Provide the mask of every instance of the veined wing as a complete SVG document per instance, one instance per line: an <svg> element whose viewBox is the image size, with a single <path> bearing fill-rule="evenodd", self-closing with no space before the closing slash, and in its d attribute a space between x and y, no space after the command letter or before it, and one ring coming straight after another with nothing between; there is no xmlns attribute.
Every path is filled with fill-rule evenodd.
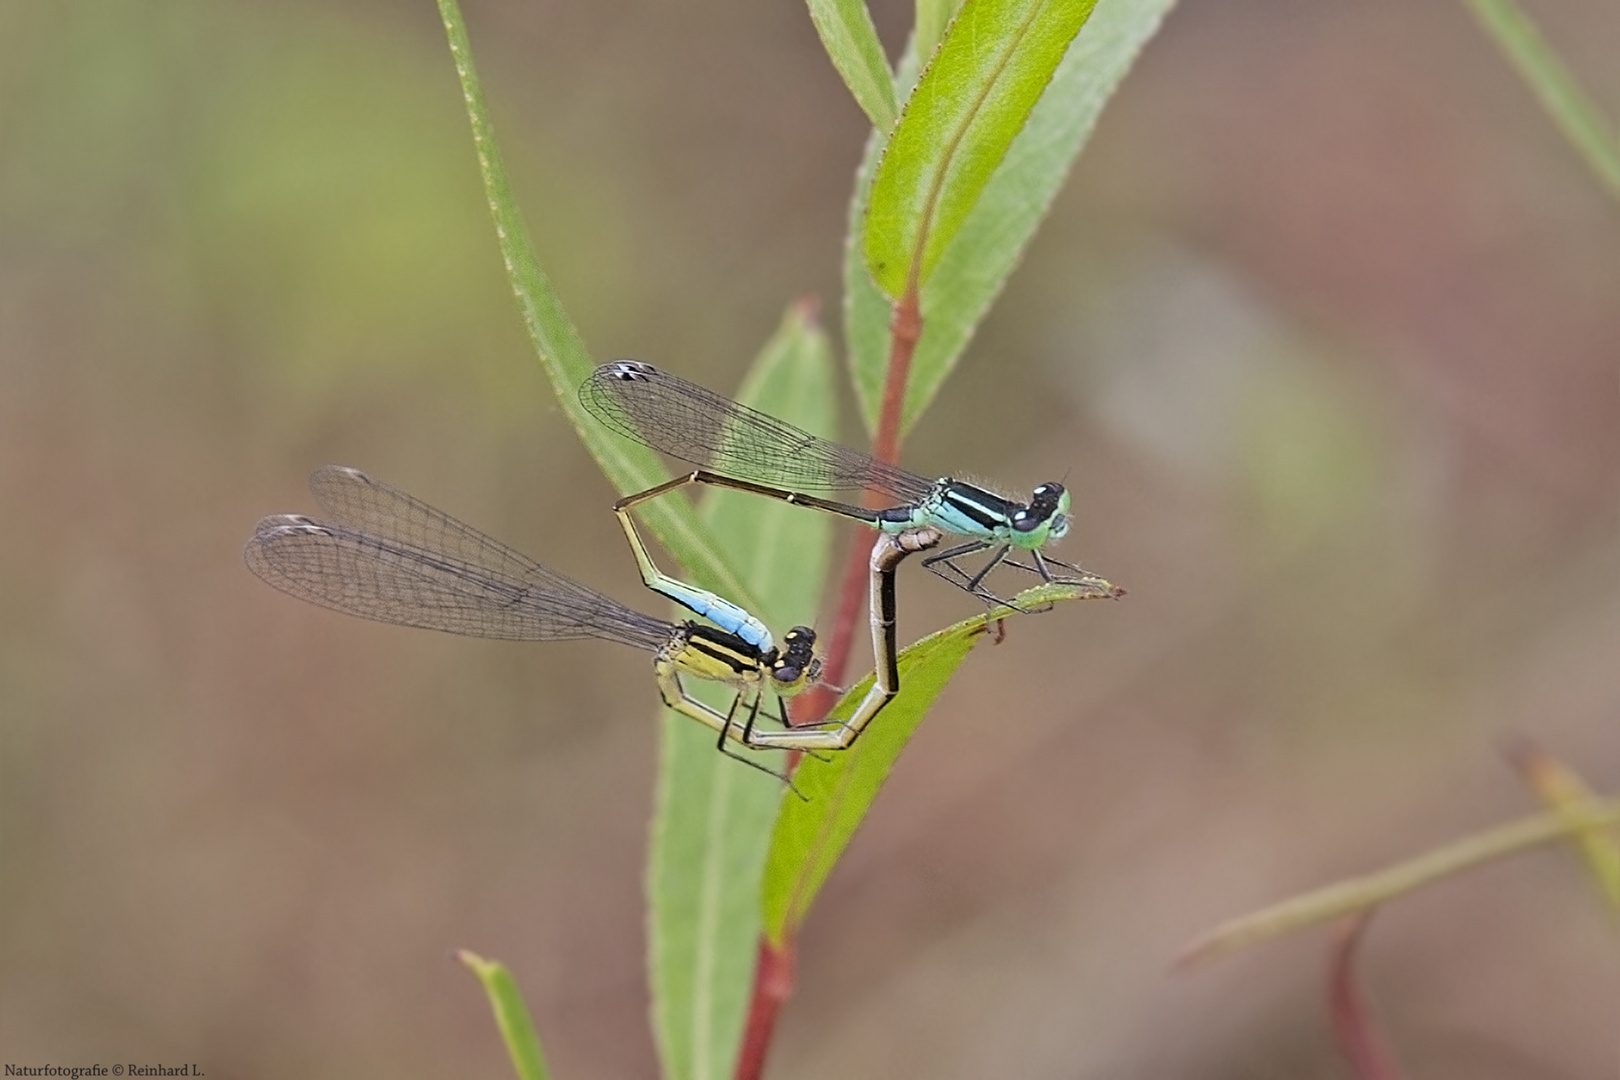
<svg viewBox="0 0 1620 1080"><path fill-rule="evenodd" d="M580 402L601 422L621 434L671 456L737 479L800 491L879 491L904 504L919 501L933 489L934 481L881 462L864 453L818 437L784 421L748 407L647 364L631 361L619 361L598 367L580 389Z"/></svg>
<svg viewBox="0 0 1620 1080"><path fill-rule="evenodd" d="M276 515L260 520L243 554L249 569L273 587L306 601L373 620L481 637L521 640L556 640L598 637L655 651L670 639L674 625L626 607L549 570L463 524L399 492L349 470L361 482L383 489L414 507L418 516L408 521L384 518L399 527L370 533L342 524L326 524L298 515ZM397 533L414 530L423 536L443 538L448 551L410 543ZM466 557L488 554L484 562ZM316 475L331 475L330 466Z"/></svg>
<svg viewBox="0 0 1620 1080"><path fill-rule="evenodd" d="M332 523L359 534L390 540L505 580L554 587L560 591L595 594L511 548L418 499L359 470L347 466L325 465L314 470L309 479L310 490Z"/></svg>

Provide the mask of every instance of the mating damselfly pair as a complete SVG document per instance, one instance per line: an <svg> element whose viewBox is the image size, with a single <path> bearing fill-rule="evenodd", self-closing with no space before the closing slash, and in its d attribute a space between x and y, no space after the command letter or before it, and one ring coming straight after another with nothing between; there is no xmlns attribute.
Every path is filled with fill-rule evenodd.
<svg viewBox="0 0 1620 1080"><path fill-rule="evenodd" d="M1041 548L1067 531L1069 497L1058 484L1041 485L1026 506L954 480L926 481L645 365L623 361L599 367L579 391L587 408L615 430L704 469L620 500L614 507L645 585L708 621L676 623L646 615L570 580L421 501L350 467L325 466L309 482L325 518L275 514L260 521L244 552L247 565L260 579L300 599L372 620L480 637L535 641L601 638L653 652L655 682L666 705L716 731L719 748L837 751L848 747L899 692L895 571L908 555L935 548L947 533L971 538L925 559L930 568L984 599L995 599L982 582L1001 562L1108 597L1122 592L1101 578L1041 554ZM736 488L862 520L881 530L870 557L870 619L875 671L873 686L845 720L792 725L784 701L818 680L821 664L811 627L793 627L778 644L762 621L729 600L661 573L628 512L640 503L692 482ZM803 494L795 488L872 490L906 502L902 506L876 511ZM718 682L736 691L725 713L690 696L682 677ZM970 575L954 559L992 548L990 563ZM777 730L758 725L767 690L776 698ZM1014 550L1029 554L1027 565L1009 556ZM1058 577L1050 567L1073 571L1078 577Z"/></svg>

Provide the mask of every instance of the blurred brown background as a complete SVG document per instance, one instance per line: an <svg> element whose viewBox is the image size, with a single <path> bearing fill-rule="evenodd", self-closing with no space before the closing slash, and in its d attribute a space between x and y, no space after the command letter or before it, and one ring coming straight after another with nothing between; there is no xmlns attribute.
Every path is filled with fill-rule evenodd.
<svg viewBox="0 0 1620 1080"><path fill-rule="evenodd" d="M1221 918L1523 813L1533 805L1499 754L1506 738L1531 735L1609 790L1620 781L1616 468L1620 452L1620 216L1459 4L1186 2L1121 89L1020 271L906 453L920 471L970 470L1020 491L1057 474L1076 490L1079 523L1061 551L1129 586L1130 598L1018 621L1007 644L974 654L913 746L812 918L770 1074L776 1077L1342 1077L1319 999L1326 934L1311 932L1186 975L1166 971L1179 944ZM313 509L302 480L320 462L356 464L621 597L640 602L601 480L559 416L523 336L493 245L457 89L433 5L421 3L53 3L5 10L0 264L0 710L4 723L4 939L0 1055L6 1062L197 1061L212 1077L508 1076L483 999L449 951L463 945L507 961L525 988L560 1078L651 1076L640 881L654 762L653 690L641 656L603 643L527 648L375 626L296 604L250 577L238 551L259 514ZM646 358L726 389L796 296L818 294L836 325L842 216L865 125L823 56L800 3L470 2L469 28L533 234L547 268L597 356ZM1414 1077L1614 1077L1620 976L1614 932L1576 862L1555 849L1459 878L1383 913L1366 944L1367 982ZM1620 9L1610 0L1544 0L1530 9L1612 115L1620 98ZM908 638L972 612L966 597L917 572L905 587ZM908 4L874 7L891 48L905 34Z"/></svg>

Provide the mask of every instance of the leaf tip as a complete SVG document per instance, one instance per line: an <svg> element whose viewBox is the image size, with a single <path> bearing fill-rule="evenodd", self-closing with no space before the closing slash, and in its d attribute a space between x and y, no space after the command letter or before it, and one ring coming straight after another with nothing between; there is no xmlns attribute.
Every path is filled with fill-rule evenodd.
<svg viewBox="0 0 1620 1080"><path fill-rule="evenodd" d="M1219 938L1214 934L1205 934L1185 945L1181 949L1173 958L1170 965L1170 970L1175 973L1183 973L1202 966L1223 951Z"/></svg>
<svg viewBox="0 0 1620 1080"><path fill-rule="evenodd" d="M462 948L453 951L453 957L482 979L498 969L500 965L493 961L488 960L468 949Z"/></svg>
<svg viewBox="0 0 1620 1080"><path fill-rule="evenodd" d="M821 305L819 297L813 294L806 294L793 301L789 307L789 314L806 332L820 332L822 328L820 319Z"/></svg>

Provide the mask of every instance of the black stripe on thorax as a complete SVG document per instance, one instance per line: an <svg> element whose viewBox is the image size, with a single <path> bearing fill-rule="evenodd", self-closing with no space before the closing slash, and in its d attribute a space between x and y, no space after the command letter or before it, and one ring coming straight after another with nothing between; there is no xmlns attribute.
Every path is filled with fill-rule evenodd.
<svg viewBox="0 0 1620 1080"><path fill-rule="evenodd" d="M941 499L986 529L1008 524L1012 516L1023 507L1001 497L970 484L953 480L942 492Z"/></svg>
<svg viewBox="0 0 1620 1080"><path fill-rule="evenodd" d="M763 656L759 650L736 635L714 628L691 623L683 623L683 631L689 647L707 656L726 664L739 674L745 674L759 670L763 662Z"/></svg>

